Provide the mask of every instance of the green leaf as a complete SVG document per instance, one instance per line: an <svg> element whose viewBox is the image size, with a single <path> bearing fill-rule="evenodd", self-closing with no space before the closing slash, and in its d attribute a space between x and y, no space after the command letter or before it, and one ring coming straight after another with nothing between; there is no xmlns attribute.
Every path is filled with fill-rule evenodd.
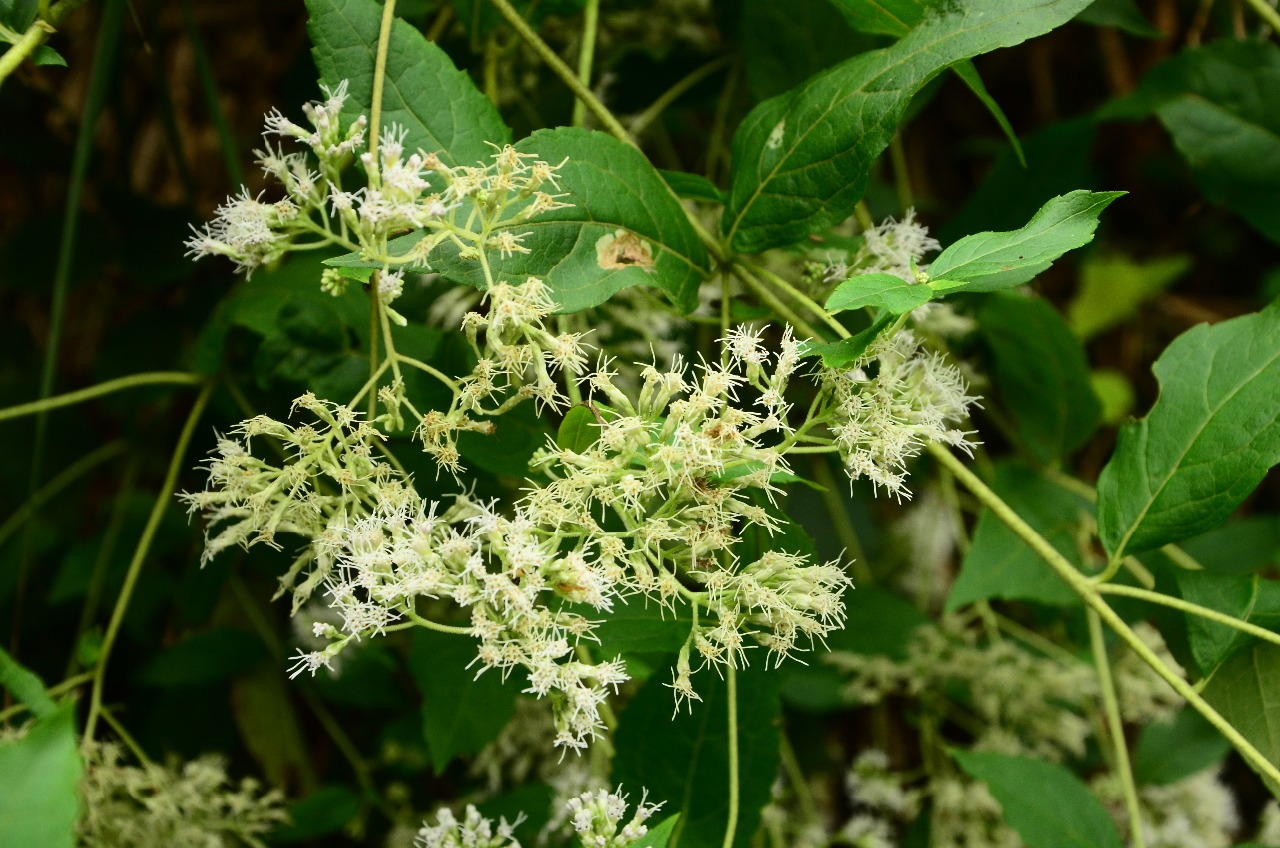
<svg viewBox="0 0 1280 848"><path fill-rule="evenodd" d="M312 788L314 783L308 759L307 748L295 703L287 686L288 681L275 664L262 664L252 673L234 681L231 690L231 709L246 748L258 764L269 785L285 786L301 778L304 790Z"/></svg>
<svg viewBox="0 0 1280 848"><path fill-rule="evenodd" d="M830 296L825 305L827 311L833 314L847 310L868 307L883 309L895 315L906 313L932 299L933 292L928 286L909 283L897 276L885 273L860 274L841 283Z"/></svg>
<svg viewBox="0 0 1280 848"><path fill-rule="evenodd" d="M76 844L75 825L81 808L77 788L82 768L77 749L74 702L68 701L36 721L24 737L0 743L0 848L71 848Z"/></svg>
<svg viewBox="0 0 1280 848"><path fill-rule="evenodd" d="M397 19L392 26L382 101L382 127L397 123L406 129L405 149L437 153L446 164L472 164L489 158L494 151L490 144L503 145L510 141L510 132L492 103L480 93L466 73L455 68L447 54L405 21ZM349 81L348 100L342 112L346 121L368 113L372 99L374 63L383 6L375 0L305 0L309 15L308 32L321 82L333 89L343 80Z"/></svg>
<svg viewBox="0 0 1280 848"><path fill-rule="evenodd" d="M48 66L67 67L66 59L54 49L46 45L41 45L31 54L31 60L35 66Z"/></svg>
<svg viewBox="0 0 1280 848"><path fill-rule="evenodd" d="M665 848L669 845L676 826L680 819L680 814L669 816L660 824L650 829L645 836L632 844L633 848Z"/></svg>
<svg viewBox="0 0 1280 848"><path fill-rule="evenodd" d="M360 794L345 786L329 786L320 789L296 801L289 806L290 823L271 831L271 843L290 843L307 841L339 831L360 812L362 804Z"/></svg>
<svg viewBox="0 0 1280 848"><path fill-rule="evenodd" d="M1194 709L1186 708L1171 720L1149 724L1143 729L1134 753L1134 775L1140 785L1167 785L1172 784L1221 762L1232 746L1225 737Z"/></svg>
<svg viewBox="0 0 1280 848"><path fill-rule="evenodd" d="M642 596L634 596L626 602L617 602L612 611L603 616L597 611L584 605L577 609L585 617L602 620L594 632L600 643L594 650L602 658L611 659L620 654L634 652L677 653L689 636L692 621L690 612L686 603L676 602L674 611Z"/></svg>
<svg viewBox="0 0 1280 848"><path fill-rule="evenodd" d="M801 83L809 77L860 53L883 45L883 41L852 29L846 15L829 0L789 0L785 4L773 0L747 0L742 5L740 28L741 55L748 91L755 100L763 100L780 94Z"/></svg>
<svg viewBox="0 0 1280 848"><path fill-rule="evenodd" d="M906 35L922 21L930 7L938 7L940 3L921 0L833 0L851 26L860 32L887 35L899 38ZM978 98L994 118L1009 141L1017 158L1025 165L1021 144L1002 110L988 92L976 69L969 60L954 63L952 70ZM785 4L774 4L781 9Z"/></svg>
<svg viewBox="0 0 1280 848"><path fill-rule="evenodd" d="M1147 417L1120 430L1115 451L1098 480L1098 520L1100 537L1111 557L1140 552L1202 533L1219 524L1249 495L1280 457L1280 304L1279 300L1260 312L1211 325L1198 325L1175 339L1152 368L1160 384L1160 395Z"/></svg>
<svg viewBox="0 0 1280 848"><path fill-rule="evenodd" d="M29 28L35 22L38 12L38 0L0 0L0 22L20 34Z"/></svg>
<svg viewBox="0 0 1280 848"><path fill-rule="evenodd" d="M1280 647L1267 643L1258 643L1249 649L1238 653L1216 673L1202 692L1206 700L1274 765L1280 766Z"/></svg>
<svg viewBox="0 0 1280 848"><path fill-rule="evenodd" d="M930 4L922 0L831 0L840 10L848 23L855 29L864 33L884 35L901 38L922 21Z"/></svg>
<svg viewBox="0 0 1280 848"><path fill-rule="evenodd" d="M1055 308L1046 301L1005 292L984 300L978 314L981 336L991 353L992 375L1003 405L1012 415L1021 444L1042 463L1060 462L1089 441L1099 422L1102 408L1093 391L1085 351Z"/></svg>
<svg viewBox="0 0 1280 848"><path fill-rule="evenodd" d="M1052 199L1042 207L1025 227L1015 231L1000 233L981 233L965 237L944 250L929 267L929 276L937 278L929 284L938 292L968 291L985 292L1011 288L1027 283L1065 253L1092 241L1101 211L1125 192L1092 192L1080 190Z"/></svg>
<svg viewBox="0 0 1280 848"><path fill-rule="evenodd" d="M477 677L475 667L467 668L475 659L476 644L471 638L415 628L409 658L409 667L423 696L422 726L435 774L440 775L456 756L476 754L497 736L514 714L518 688L512 680L505 686L500 674L492 670Z"/></svg>
<svg viewBox="0 0 1280 848"><path fill-rule="evenodd" d="M891 312L885 310L878 313L870 327L848 338L828 343L810 341L802 344L801 357L820 356L824 366L832 368L841 368L849 366L859 360L871 344L885 331L895 323L897 317Z"/></svg>
<svg viewBox="0 0 1280 848"><path fill-rule="evenodd" d="M157 655L139 671L139 679L147 684L164 688L183 688L225 680L247 672L268 657L262 641L256 634L243 630L225 628L194 634Z"/></svg>
<svg viewBox="0 0 1280 848"><path fill-rule="evenodd" d="M555 442L559 448L577 453L582 453L591 448L600 437L600 426L597 422L595 413L587 405L579 405L570 409L560 424Z"/></svg>
<svg viewBox="0 0 1280 848"><path fill-rule="evenodd" d="M658 173L677 196L683 199L705 201L720 204L724 204L724 193L709 180L701 175L678 171L659 169Z"/></svg>
<svg viewBox="0 0 1280 848"><path fill-rule="evenodd" d="M1079 598L1050 567L990 511L984 510L979 518L970 547L964 558L959 575L947 600L946 609L951 612L969 604L988 599L1027 600L1058 606L1077 605ZM1078 494L1064 489L1027 467L1011 462L996 465L993 490L1070 561L1079 561L1080 523L1089 517L1092 505Z"/></svg>
<svg viewBox="0 0 1280 848"><path fill-rule="evenodd" d="M461 433L457 440L458 449L465 463L494 474L522 477L526 474L529 460L537 449L545 444L546 434L531 405L524 404L492 420L494 433L486 434L470 431Z"/></svg>
<svg viewBox="0 0 1280 848"><path fill-rule="evenodd" d="M1028 848L1122 848L1122 841L1110 816L1101 803L1075 775L1061 765L1027 757L953 750L952 755L964 771L985 783L1003 809L1005 822L1017 832Z"/></svg>
<svg viewBox="0 0 1280 848"><path fill-rule="evenodd" d="M0 686L7 690L18 702L25 705L37 719L53 713L57 706L47 693L42 680L35 674L18 663L4 648L0 647Z"/></svg>
<svg viewBox="0 0 1280 848"><path fill-rule="evenodd" d="M616 734L613 781L627 787L647 787L651 800L666 800L662 812L681 814L668 843L673 848L720 848L728 821L728 737L726 684L711 672L696 675L693 683L703 700L673 714L672 690L665 685L671 678L671 670L661 670L645 683L622 714ZM737 672L740 811L734 847L746 848L758 828L761 810L768 802L778 763L779 739L776 723L780 714L777 674L764 669L762 660ZM654 751L657 739L662 751Z"/></svg>
<svg viewBox="0 0 1280 848"><path fill-rule="evenodd" d="M1151 23L1140 10L1133 0L1096 0L1076 17L1077 21L1101 27L1112 27L1142 38L1157 39L1164 39L1167 35Z"/></svg>
<svg viewBox="0 0 1280 848"><path fill-rule="evenodd" d="M889 143L913 95L937 73L959 61L1040 35L1067 21L1087 4L1088 0L1047 0L1014 6L994 0L969 0L938 11L889 48L857 56L813 77L796 89L760 104L746 118L734 136L731 188L721 228L733 247L744 253L792 243L848 217L863 193L871 163Z"/></svg>
<svg viewBox="0 0 1280 848"><path fill-rule="evenodd" d="M1071 328L1083 339L1089 339L1104 331L1125 321L1136 314L1141 304L1157 296L1184 275L1192 266L1191 258L1184 255L1162 257L1147 261L1137 261L1120 254L1092 254L1082 261L1080 288L1066 309Z"/></svg>
<svg viewBox="0 0 1280 848"><path fill-rule="evenodd" d="M1280 626L1280 584L1255 575L1243 576L1220 574L1204 571L1177 571L1176 576L1182 599L1274 631ZM1204 677L1212 675L1219 665L1237 650L1257 639L1228 625L1215 622L1194 614L1186 614L1186 622L1192 654Z"/></svg>
<svg viewBox="0 0 1280 848"><path fill-rule="evenodd" d="M648 285L664 291L686 312L696 306L697 288L709 269L707 253L680 204L657 171L639 151L603 133L567 127L539 131L516 144L516 149L553 163L565 162L558 173L563 201L573 206L549 211L526 223L509 225L510 230L528 234L522 242L531 252L503 258L492 254L489 259L494 281L518 284L535 275L548 283L561 313L575 312L601 304L619 290L636 285ZM485 290L484 272L476 262L461 260L453 243L445 242L432 255L432 268L452 280ZM421 232L393 240L388 249L401 254L423 237ZM332 266L359 266L368 264L353 253L327 262Z"/></svg>
<svg viewBox="0 0 1280 848"><path fill-rule="evenodd" d="M1221 39L1201 48L1185 50L1148 72L1136 92L1099 113L1102 118L1139 118L1154 112L1164 124L1204 195L1210 200L1228 206L1273 241L1280 241L1280 206L1273 201L1280 188L1280 47L1269 41Z"/></svg>
<svg viewBox="0 0 1280 848"><path fill-rule="evenodd" d="M1180 543L1182 548L1208 570L1223 574L1248 574L1270 566L1280 565L1280 515L1254 515L1232 521L1203 535Z"/></svg>

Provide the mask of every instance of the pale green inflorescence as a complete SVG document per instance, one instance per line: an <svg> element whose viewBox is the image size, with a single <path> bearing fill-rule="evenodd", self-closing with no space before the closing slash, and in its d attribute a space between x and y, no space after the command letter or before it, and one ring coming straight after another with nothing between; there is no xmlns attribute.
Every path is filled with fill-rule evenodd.
<svg viewBox="0 0 1280 848"><path fill-rule="evenodd" d="M601 354L593 370L582 334L549 328L558 307L549 286L533 276L519 284L491 281L486 256L523 252L518 225L559 206L557 167L505 146L484 166L446 166L437 154L405 151L403 131L388 127L375 154L364 151L365 121L340 126L345 85L306 109L311 129L271 113L267 132L303 143L318 162L268 145L258 159L284 187L287 199L269 205L243 195L219 209L215 220L187 244L195 255L226 255L248 272L289 252L328 242L351 247L381 271L372 280L378 314L405 324L391 306L403 291L405 271L428 267L433 250L442 245L486 270L485 308L466 312L459 324L476 360L470 373L453 377L395 352L390 326L383 322L386 353L363 390L345 404L305 394L294 404L309 420L295 425L258 415L217 442L206 490L182 496L208 523L205 559L233 546L278 545L281 533L302 537L308 543L280 582L298 609L317 596L330 608L330 616L312 616L312 646L297 655L292 674L328 667L351 644L394 628L437 625L423 617L446 603L468 616L464 630L477 640L477 673L526 671L529 694L552 699L556 746L580 749L602 731L601 704L628 677L620 659L591 660L581 649L616 604L655 602L688 618L690 629L670 682L678 703L698 699L691 676L699 667L741 667L758 647L775 663L843 626L847 575L837 563L815 564L795 553L770 549L741 562L735 551L745 526L775 534L780 522L771 506L790 470L787 453L799 448L837 452L849 473L903 498L908 462L932 440L968 449L968 433L958 426L973 400L956 368L905 332L879 340L851 368L820 368L808 388L808 414L797 423L788 397L803 363L804 347L789 328L731 327L720 343L721 358L690 368L677 356L667 365L639 365L632 380L619 378L616 360ZM443 502L425 500L385 451L387 435L410 429L438 468L463 481L459 433L492 433L493 418L530 399L541 410L564 411L580 386L596 426L589 444L547 445L529 463L546 482L529 481L518 499L504 508L462 493ZM449 390L445 408L420 411L406 392L401 366L423 370ZM368 183L357 191L340 190L342 170L358 158ZM402 254L392 255L388 238L410 229L421 237ZM351 278L330 268L320 285L336 296ZM284 450L284 460L272 463L256 453L266 438ZM375 394L368 415L355 411L369 391Z"/></svg>
<svg viewBox="0 0 1280 848"><path fill-rule="evenodd" d="M76 827L77 844L86 848L229 848L249 844L260 845L258 838L287 820L283 794L276 790L266 791L252 778L235 783L228 778L224 762L212 755L169 766L148 763L139 767L126 763L123 749L112 742L88 746L79 790L85 806Z"/></svg>

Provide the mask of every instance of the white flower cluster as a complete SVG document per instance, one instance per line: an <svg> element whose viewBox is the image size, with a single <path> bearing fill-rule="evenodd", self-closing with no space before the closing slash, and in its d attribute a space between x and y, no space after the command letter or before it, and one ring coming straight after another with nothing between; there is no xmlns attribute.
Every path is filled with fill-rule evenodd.
<svg viewBox="0 0 1280 848"><path fill-rule="evenodd" d="M976 749L1037 756L1053 760L1082 755L1092 727L1086 717L1099 695L1094 669L1082 662L1067 662L1030 652L1011 639L980 645L972 631L946 619L939 625L925 625L914 631L906 659L899 663L886 657L834 652L829 661L850 676L845 695L856 703L876 703L890 695L920 696L962 692L964 705L978 721L974 728Z"/></svg>
<svg viewBox="0 0 1280 848"><path fill-rule="evenodd" d="M1023 848L1023 843L1016 832L1005 823L1003 811L984 783L957 776L948 776L931 779L929 789L932 806L930 835L932 848Z"/></svg>
<svg viewBox="0 0 1280 848"><path fill-rule="evenodd" d="M1236 843L1233 836L1240 823L1234 797L1230 789L1218 779L1216 768L1210 768L1168 785L1151 785L1139 787L1138 797L1143 843L1150 848L1226 848ZM1122 782L1112 772L1092 780L1090 788L1104 803L1120 831L1127 832L1130 826Z"/></svg>
<svg viewBox="0 0 1280 848"><path fill-rule="evenodd" d="M899 499L911 497L906 485L906 464L930 442L946 444L970 453L974 444L970 439L971 433L956 426L967 418L968 408L978 400L967 393L967 384L957 368L939 354L923 352L916 337L906 330L876 340L851 369L823 369L824 386L834 395L834 420L830 426L848 474L853 479L865 478Z"/></svg>
<svg viewBox="0 0 1280 848"><path fill-rule="evenodd" d="M491 819L482 816L474 806L468 804L462 822L447 808L440 809L436 817L436 825L424 823L413 843L418 848L520 848L520 843L514 838L514 831L523 819L523 814L512 824L502 817L496 827Z"/></svg>
<svg viewBox="0 0 1280 848"><path fill-rule="evenodd" d="M674 687L679 698L697 698L690 681L689 648L696 648L704 664L744 664L747 637L764 646L778 659L844 624L841 595L849 579L836 565L809 565L802 557L774 551L750 563L736 563L731 552L742 526L752 525L774 533L778 522L759 500L775 491L774 475L788 471L782 450L764 439L769 434L789 435L783 393L799 362L798 343L786 332L776 358L766 352L759 334L738 329L725 341L728 357L723 365L703 364L696 379L678 362L665 371L646 367L636 400L619 389L605 360L590 379L597 436L588 447L547 449L533 459L552 481L528 494L522 506L538 523L578 551L569 598L604 608L609 599L577 562L594 561L620 593L642 592L672 606L678 598L691 604L695 621L677 666ZM738 393L747 386L757 394L752 409L738 402ZM607 529L595 516L611 512L621 529Z"/></svg>
<svg viewBox="0 0 1280 848"><path fill-rule="evenodd" d="M276 547L275 534L283 532L314 539L333 539L364 504L384 500L401 503L409 491L391 467L374 457L374 446L381 438L379 431L348 407L320 400L308 392L295 401L294 408L308 410L320 421L295 427L261 415L238 424L233 433L240 438L219 438L208 464L209 483L205 491L180 495L192 512L201 511L207 523L203 562L234 545L246 548L260 542ZM305 552L282 581L283 587L295 589L295 611L331 572L331 546L321 545ZM291 461L277 467L256 456L249 450L252 439L265 436L278 440ZM292 580L308 565L314 577L301 586L293 587Z"/></svg>
<svg viewBox="0 0 1280 848"><path fill-rule="evenodd" d="M869 750L860 754L855 760L846 776L846 792L856 811L840 829L839 841L857 848L894 848L896 844L895 832L899 826L914 819L918 815L921 804L920 790L904 788L903 776L890 770L888 756L880 750Z"/></svg>
<svg viewBox="0 0 1280 848"><path fill-rule="evenodd" d="M415 433L440 468L458 477L463 469L457 446L457 434L468 430L491 434L494 424L472 416L498 416L528 398L540 406L563 409L569 402L551 375L554 370L577 376L583 371L587 360L580 333L550 333L544 322L557 310L549 288L541 279L530 277L520 285L497 283L487 292L488 313L468 312L461 323L477 361L471 373L458 381L448 411L432 410L422 415Z"/></svg>
<svg viewBox="0 0 1280 848"><path fill-rule="evenodd" d="M630 820L619 829L627 811L627 801L620 788L615 792L600 790L594 793L588 792L569 800L567 804L572 823L583 848L626 848L647 835L648 829L645 823L663 804L646 804L647 792L636 806Z"/></svg>
<svg viewBox="0 0 1280 848"><path fill-rule="evenodd" d="M86 750L85 767L78 787L84 804L76 826L77 844L86 848L230 848L248 843L260 844L256 839L287 820L283 795L277 790L266 791L251 778L234 785L229 779L223 761L209 755L171 767L154 764L135 766L126 763L123 749L115 743L91 744Z"/></svg>
<svg viewBox="0 0 1280 848"><path fill-rule="evenodd" d="M569 205L559 199L557 170L564 164L552 165L507 145L496 148L490 162L481 166L446 164L437 153L406 150L407 129L393 124L379 132L377 150L366 150L358 156L367 184L353 191L342 190L342 174L365 144L368 121L362 114L343 129L340 115L348 94L345 81L332 90L322 86L326 100L302 107L311 126L303 127L274 110L266 116L264 139L272 135L304 144L310 152L288 152L267 140L256 154L263 171L282 185L287 196L276 203L264 203L244 190L215 211L215 219L185 243L191 256L227 256L246 272L275 261L290 250L334 243L358 250L362 258L380 265L386 278L378 293L386 305L399 295L400 277L391 269L396 266L426 267L432 250L446 241L457 248L460 259L483 261L486 250L505 256L529 251L521 243L527 234L513 228L544 212ZM403 255L388 253L390 237L421 229L422 237ZM325 278L325 290L340 294L345 283L332 273Z"/></svg>
<svg viewBox="0 0 1280 848"><path fill-rule="evenodd" d="M863 244L847 263L833 263L826 272L829 281L845 280L851 273L889 273L913 284L918 282L916 275L925 254L940 250L940 243L929 235L928 228L916 221L914 209L909 209L900 222L890 218L863 232Z"/></svg>
<svg viewBox="0 0 1280 848"><path fill-rule="evenodd" d="M256 154L264 172L278 180L285 189L286 198L274 203L263 203L245 189L216 210L214 220L199 230L186 243L189 253L197 258L213 255L224 256L233 260L239 269L251 273L256 268L276 261L292 247L295 239L313 230L312 212L323 207L330 186L339 180L339 173L355 151L364 145L366 120L362 116L343 131L340 125L340 113L347 96L346 81L332 90L322 86L326 99L323 103L304 105L304 111L312 124L310 130L295 124L274 110L267 115L264 139L270 134L293 138L307 145L318 160L319 173L312 170L310 161L304 153L286 153L267 142Z"/></svg>

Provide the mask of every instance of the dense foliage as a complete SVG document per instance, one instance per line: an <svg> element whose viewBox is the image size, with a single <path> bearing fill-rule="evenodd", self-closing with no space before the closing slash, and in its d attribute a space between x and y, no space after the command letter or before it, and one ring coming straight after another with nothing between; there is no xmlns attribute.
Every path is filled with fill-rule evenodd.
<svg viewBox="0 0 1280 848"><path fill-rule="evenodd" d="M0 174L3 430L10 448L0 525L0 847L287 845L879 848L883 846L1280 846L1280 504L1272 470L1280 457L1280 14L1265 0L792 1L312 0L294 4L0 0L0 105L8 115Z"/></svg>

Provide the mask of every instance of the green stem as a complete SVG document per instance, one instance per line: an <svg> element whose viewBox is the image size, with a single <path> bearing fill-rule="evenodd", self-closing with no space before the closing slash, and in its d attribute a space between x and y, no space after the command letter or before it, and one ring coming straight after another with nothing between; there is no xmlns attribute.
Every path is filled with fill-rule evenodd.
<svg viewBox="0 0 1280 848"><path fill-rule="evenodd" d="M51 699L55 697L92 681L94 673L90 671L79 674L47 688L46 693ZM3 724L28 709L27 705L23 703L17 703L0 711L0 724Z"/></svg>
<svg viewBox="0 0 1280 848"><path fill-rule="evenodd" d="M201 375L179 372L150 372L110 380L87 388L16 406L0 409L0 421L41 413L68 406L126 389L144 385L199 385L204 379Z"/></svg>
<svg viewBox="0 0 1280 848"><path fill-rule="evenodd" d="M0 58L0 83L14 72L49 36L50 30L45 27L42 21L38 21L28 28L17 42L12 44L9 48Z"/></svg>
<svg viewBox="0 0 1280 848"><path fill-rule="evenodd" d="M577 78L581 84L589 90L591 81L599 19L600 0L587 0L584 10L582 44L579 59ZM575 99L572 114L572 126L583 127L585 123L585 102L580 99Z"/></svg>
<svg viewBox="0 0 1280 848"><path fill-rule="evenodd" d="M136 740L116 717L110 709L102 708L101 713L104 720L126 745L140 764L147 766L151 765L150 759L146 756L145 752Z"/></svg>
<svg viewBox="0 0 1280 848"><path fill-rule="evenodd" d="M635 142L625 128L610 111L578 77L575 73L528 24L508 0L490 0L500 13L520 36L573 92L610 133L625 143L635 146Z"/></svg>
<svg viewBox="0 0 1280 848"><path fill-rule="evenodd" d="M1280 634L1240 619L1197 604L1158 592L1117 584L1108 584L1095 587L1100 593L1125 596L1172 608L1211 620L1280 646Z"/></svg>
<svg viewBox="0 0 1280 848"><path fill-rule="evenodd" d="M1246 0L1246 2L1272 29L1274 33L1280 33L1280 12L1270 6L1263 0Z"/></svg>
<svg viewBox="0 0 1280 848"><path fill-rule="evenodd" d="M787 733L779 733L780 746L779 751L781 761L788 780L792 786L801 809L807 819L812 822L821 822L822 818Z"/></svg>
<svg viewBox="0 0 1280 848"><path fill-rule="evenodd" d="M1280 770L1260 752L1229 722L1200 696L1198 692L1160 659L1101 597L1100 588L1082 574L1045 539L1025 522L1016 512L946 448L935 443L928 446L930 453L953 472L957 479L1052 568L1100 617L1134 652L1230 741L1249 764L1276 785L1280 785Z"/></svg>
<svg viewBox="0 0 1280 848"><path fill-rule="evenodd" d="M1087 613L1092 650L1102 695L1109 733L1115 756L1115 767L1122 784L1130 825L1130 832L1133 848L1145 848L1141 816L1137 792L1123 729L1123 724L1100 620L1097 612L1091 609Z"/></svg>
<svg viewBox="0 0 1280 848"><path fill-rule="evenodd" d="M422 627L439 632L458 635L473 635L472 627L466 626L458 626L441 624L419 616L416 612L411 609L406 611L406 616L415 624Z"/></svg>
<svg viewBox="0 0 1280 848"><path fill-rule="evenodd" d="M737 701L736 669L731 661L726 667L726 677L728 716L729 789L728 796L728 822L723 842L723 848L733 848L739 815L740 796L739 773L739 751Z"/></svg>
<svg viewBox="0 0 1280 848"><path fill-rule="evenodd" d="M794 300L802 305L839 335L843 337L848 335L846 328L822 307L789 282L763 266L751 265L753 270L764 277L783 291Z"/></svg>
<svg viewBox="0 0 1280 848"><path fill-rule="evenodd" d="M123 441L118 440L102 446L74 463L56 476L39 489L17 510L0 525L0 547L6 542L8 538L45 504L67 486L102 463L120 454L124 448Z"/></svg>
<svg viewBox="0 0 1280 848"><path fill-rule="evenodd" d="M655 100L650 106L630 120L631 133L638 137L655 120L681 96L696 85L731 63L734 57L727 55L713 60L701 66L680 79Z"/></svg>
<svg viewBox="0 0 1280 848"><path fill-rule="evenodd" d="M375 60L370 118L369 150L372 160L373 174L368 175L370 180L376 184L380 184L380 167L378 161L378 151L383 92L390 35L394 18L395 0L385 0L380 26L379 37Z"/></svg>
<svg viewBox="0 0 1280 848"><path fill-rule="evenodd" d="M747 267L735 261L732 266L733 271L756 295L773 309L777 314L810 339L819 340L823 338L822 334L797 314L786 304L767 286L750 272Z"/></svg>
<svg viewBox="0 0 1280 848"><path fill-rule="evenodd" d="M92 740L102 706L103 690L108 662L143 565L162 518L171 500L191 437L212 393L215 384L208 381L198 396L184 425L173 453L163 484L138 543L103 639L95 672L84 738Z"/></svg>

